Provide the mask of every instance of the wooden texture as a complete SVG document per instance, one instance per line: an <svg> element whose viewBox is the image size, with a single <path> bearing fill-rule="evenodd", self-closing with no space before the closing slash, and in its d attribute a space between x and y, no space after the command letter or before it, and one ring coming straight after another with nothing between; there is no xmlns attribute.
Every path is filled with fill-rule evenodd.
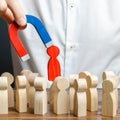
<svg viewBox="0 0 120 120"><path fill-rule="evenodd" d="M27 112L27 98L26 85L26 81L27 81L25 76L21 75L17 76L16 77L16 81L15 79L16 85L16 110L19 112Z"/></svg>
<svg viewBox="0 0 120 120"><path fill-rule="evenodd" d="M111 77L116 75L115 74L113 71L104 71L102 75L102 79L105 80L111 78Z"/></svg>
<svg viewBox="0 0 120 120"><path fill-rule="evenodd" d="M74 107L74 115L78 116L79 117L86 116L87 112L87 100L86 96L87 84L86 80L81 78L81 79L76 80L74 81L75 85L75 92Z"/></svg>
<svg viewBox="0 0 120 120"><path fill-rule="evenodd" d="M70 87L69 91L70 105L70 113L73 113L74 111L74 104L75 90L74 82L76 79L77 81L79 77L78 74L73 74L71 75L70 76Z"/></svg>
<svg viewBox="0 0 120 120"><path fill-rule="evenodd" d="M29 104L29 108L30 108L32 113L34 113L34 103L35 91L34 82L35 78L39 76L39 73L32 73L29 75L29 79L28 79L30 87L29 86L28 94Z"/></svg>
<svg viewBox="0 0 120 120"><path fill-rule="evenodd" d="M13 75L8 72L5 72L1 74L1 76L6 77L7 77L8 85L8 89L7 87L8 91L8 107L11 108L9 107L14 107L14 95L13 88L11 86L14 81L14 79Z"/></svg>
<svg viewBox="0 0 120 120"><path fill-rule="evenodd" d="M8 86L7 77L0 77L0 114L8 114L8 89L7 91Z"/></svg>
<svg viewBox="0 0 120 120"><path fill-rule="evenodd" d="M116 109L118 110L118 88L117 90L119 83L119 77L116 75L115 74L113 71L104 71L102 75L103 80L111 80L116 82L116 88L114 90L116 97L116 107L117 105Z"/></svg>
<svg viewBox="0 0 120 120"><path fill-rule="evenodd" d="M49 98L50 110L53 111L54 107L54 95L56 94L57 90L56 83L58 82L53 82L50 88L49 93Z"/></svg>
<svg viewBox="0 0 120 120"><path fill-rule="evenodd" d="M79 73L79 78L85 78L89 75L91 74L87 71L83 71Z"/></svg>
<svg viewBox="0 0 120 120"><path fill-rule="evenodd" d="M92 111L97 111L98 109L98 95L97 90L98 80L97 76L93 75L88 75L86 78L87 84L87 88L88 86L87 90L86 94L87 92L87 110Z"/></svg>
<svg viewBox="0 0 120 120"><path fill-rule="evenodd" d="M69 84L68 80L63 77L59 76L60 77L56 77L55 81L54 79L55 85L54 83L55 86L54 87L56 91L53 93L54 97L53 110L53 112L60 115L61 114L68 114L69 110L69 98L68 94L66 90L69 86Z"/></svg>
<svg viewBox="0 0 120 120"><path fill-rule="evenodd" d="M14 108L9 108L9 111L7 115L5 114L6 115L1 114L0 116L0 120L45 120L43 119L48 120L120 120L120 104L119 105L119 107L117 115L113 117L102 116L102 107L101 109L102 105L101 107L102 95L102 90L100 89L98 89L98 97L99 97L98 101L99 99L98 104L98 110L97 112L93 112L87 111L87 115L83 117L79 118L78 117L73 115L73 114L68 113L67 115L57 115L53 113L50 109L50 105L49 107L50 104L48 104L48 110L47 114L43 116L32 114L32 113L28 111L27 113L20 113L16 112ZM119 103L120 103L120 90L119 92ZM49 91L47 91L48 93L49 96Z"/></svg>
<svg viewBox="0 0 120 120"><path fill-rule="evenodd" d="M46 84L47 80L43 77L36 77L34 82L35 90L37 91L35 91L34 106L34 114L36 114L43 115L47 113L47 99Z"/></svg>
<svg viewBox="0 0 120 120"><path fill-rule="evenodd" d="M117 83L116 81L110 80L104 80L102 84L103 91L102 98L102 115L107 116L116 116L117 112L116 114L117 105L116 100L117 102L116 97L116 95L114 91L116 89Z"/></svg>
<svg viewBox="0 0 120 120"><path fill-rule="evenodd" d="M29 79L29 75L32 74L32 71L28 70L22 70L20 74L20 75L24 75L26 78L26 85L27 97L27 102L29 105L29 89L30 85L28 79Z"/></svg>

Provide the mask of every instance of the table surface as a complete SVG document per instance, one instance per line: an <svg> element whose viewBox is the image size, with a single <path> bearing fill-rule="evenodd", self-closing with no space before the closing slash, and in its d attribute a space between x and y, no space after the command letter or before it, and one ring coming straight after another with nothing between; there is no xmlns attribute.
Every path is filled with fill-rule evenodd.
<svg viewBox="0 0 120 120"><path fill-rule="evenodd" d="M99 100L98 103L98 111L96 112L91 112L87 111L87 116L83 117L77 117L71 114L63 115L57 115L51 112L49 108L49 103L48 106L48 113L43 116L37 115L35 115L28 111L27 113L19 113L15 111L15 108L11 108L9 109L9 113L6 115L0 115L0 120L29 120L27 119L36 120L120 120L120 104L119 106L119 110L118 108L117 115L114 117L108 117L102 116L101 111L101 97L102 93L101 90L98 90L98 97L99 95L98 100ZM120 101L120 89L119 91L119 103Z"/></svg>

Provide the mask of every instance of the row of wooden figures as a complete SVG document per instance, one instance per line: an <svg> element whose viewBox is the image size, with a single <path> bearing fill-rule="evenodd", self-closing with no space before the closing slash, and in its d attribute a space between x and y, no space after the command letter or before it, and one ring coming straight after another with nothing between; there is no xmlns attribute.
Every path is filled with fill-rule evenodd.
<svg viewBox="0 0 120 120"><path fill-rule="evenodd" d="M61 114L66 114L71 113L78 117L82 116L86 116L87 110L92 111L97 111L98 109L98 94L97 90L98 80L97 76L93 75L86 71L84 71L76 75L71 75L69 80L61 76L57 77L54 81L50 88L49 93L49 99L50 109L54 112L52 113ZM8 112L8 108L10 107L16 107L17 112L27 112L27 104L29 108L35 114L43 115L47 113L47 101L46 82L46 78L42 77L37 73L32 73L31 71L27 70L23 70L20 75L19 75L15 77L16 89L16 100L14 100L14 95L13 90L11 86L14 80L14 78L10 73L6 72L1 75L0 80L0 114L7 114ZM103 72L102 93L102 115L107 116L114 116L117 114L118 104L118 93L117 89L118 83L118 77L111 71L105 71L107 72ZM16 105L14 106L14 101L16 101Z"/></svg>

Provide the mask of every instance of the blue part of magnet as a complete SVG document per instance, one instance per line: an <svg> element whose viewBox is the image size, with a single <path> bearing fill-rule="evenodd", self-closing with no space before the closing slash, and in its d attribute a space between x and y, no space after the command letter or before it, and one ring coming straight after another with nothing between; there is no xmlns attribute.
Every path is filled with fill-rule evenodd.
<svg viewBox="0 0 120 120"><path fill-rule="evenodd" d="M48 45L46 44L52 43L51 37L49 35L46 29L41 21L41 20L34 16L30 15L26 15L27 21L27 23L29 23L33 25L38 33L41 39L45 45L46 46Z"/></svg>

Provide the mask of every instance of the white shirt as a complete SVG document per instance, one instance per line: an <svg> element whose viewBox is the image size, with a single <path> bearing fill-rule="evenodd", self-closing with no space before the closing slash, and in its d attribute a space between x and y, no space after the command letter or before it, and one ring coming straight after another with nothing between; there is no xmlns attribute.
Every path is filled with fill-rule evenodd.
<svg viewBox="0 0 120 120"><path fill-rule="evenodd" d="M98 75L99 79L99 83L98 87L100 87L102 82L102 72L109 70L115 72L119 77L120 73L120 0L20 0L21 3L24 9L26 14L33 15L41 19L52 39L55 45L59 47L60 51L58 58L60 62L62 75L69 79L69 74L77 74L83 71L88 71L92 74ZM19 74L22 69L29 69L33 72L39 72L43 76L47 78L47 65L49 58L46 52L46 49L36 31L32 25L28 24L27 28L20 32L20 37L23 43L28 51L31 59L25 62L21 62L15 51L13 49L13 55L14 73Z"/></svg>

